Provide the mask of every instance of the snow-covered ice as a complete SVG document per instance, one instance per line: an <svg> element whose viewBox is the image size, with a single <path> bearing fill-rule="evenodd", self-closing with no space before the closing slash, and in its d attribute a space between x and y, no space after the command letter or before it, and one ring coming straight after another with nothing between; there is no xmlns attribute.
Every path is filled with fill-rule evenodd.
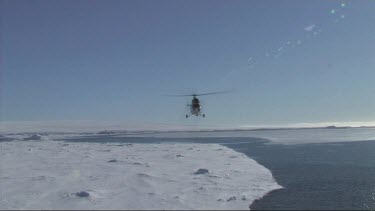
<svg viewBox="0 0 375 211"><path fill-rule="evenodd" d="M224 146L216 144L169 143L155 144L130 144L69 142L48 140L20 141L0 141L0 209L249 209L249 205L256 199L260 198L270 191L281 188L274 179L270 171L255 161L242 154Z"/></svg>

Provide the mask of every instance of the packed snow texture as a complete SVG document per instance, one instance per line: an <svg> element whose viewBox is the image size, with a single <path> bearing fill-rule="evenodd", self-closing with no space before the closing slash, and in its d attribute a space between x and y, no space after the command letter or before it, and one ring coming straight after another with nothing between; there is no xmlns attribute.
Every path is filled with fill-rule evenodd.
<svg viewBox="0 0 375 211"><path fill-rule="evenodd" d="M50 140L44 141L6 141L0 142L0 209L249 209L249 205L256 199L260 198L270 191L281 188L275 181L270 171L245 155L218 144L128 144L114 143L110 144L54 141Z"/></svg>

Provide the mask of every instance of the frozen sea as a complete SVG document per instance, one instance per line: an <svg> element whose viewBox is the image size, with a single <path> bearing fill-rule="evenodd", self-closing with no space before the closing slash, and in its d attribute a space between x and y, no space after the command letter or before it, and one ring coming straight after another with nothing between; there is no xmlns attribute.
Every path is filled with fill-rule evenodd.
<svg viewBox="0 0 375 211"><path fill-rule="evenodd" d="M1 148L0 163L0 209L250 209L318 209L375 209L375 128L355 128L353 129L307 129L207 132L117 132L105 134L88 133L42 133L37 137L34 132L2 133L0 144Z"/></svg>

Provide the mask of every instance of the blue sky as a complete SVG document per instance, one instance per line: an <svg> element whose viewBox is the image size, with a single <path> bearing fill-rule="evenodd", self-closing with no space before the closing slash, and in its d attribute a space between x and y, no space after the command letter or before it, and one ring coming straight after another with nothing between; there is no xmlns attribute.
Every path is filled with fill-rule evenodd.
<svg viewBox="0 0 375 211"><path fill-rule="evenodd" d="M297 0L209 1L110 1L81 0L67 1L15 1L1 1L1 121L89 120L100 121L156 122L163 123L250 125L285 124L309 122L326 122L375 121L375 1L301 1ZM230 94L201 97L206 118L185 119L186 105L190 98L165 98L164 94L186 94L194 92L211 92L223 90L235 90Z"/></svg>

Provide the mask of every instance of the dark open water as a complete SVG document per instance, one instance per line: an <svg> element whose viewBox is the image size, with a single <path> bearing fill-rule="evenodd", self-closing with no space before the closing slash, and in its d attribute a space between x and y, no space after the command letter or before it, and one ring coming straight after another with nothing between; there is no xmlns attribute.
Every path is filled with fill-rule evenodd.
<svg viewBox="0 0 375 211"><path fill-rule="evenodd" d="M116 142L141 143L176 142L216 143L225 145L237 151L244 153L255 160L262 165L271 170L272 173L277 182L285 188L271 193L251 205L251 209L332 209L347 209L354 210L375 209L375 141L365 141L332 143L287 145L273 144L264 139L242 137L238 138L161 138L139 137L92 137L75 139L71 139L71 141Z"/></svg>
<svg viewBox="0 0 375 211"><path fill-rule="evenodd" d="M355 142L320 144L287 145L266 145L261 143L255 144L227 145L238 151L242 152L255 159L259 163L270 169L277 182L285 188L285 189L275 191L269 194L262 199L253 203L251 207L253 209L341 209L359 210L368 209L375 210L375 141L367 141L365 142Z"/></svg>

